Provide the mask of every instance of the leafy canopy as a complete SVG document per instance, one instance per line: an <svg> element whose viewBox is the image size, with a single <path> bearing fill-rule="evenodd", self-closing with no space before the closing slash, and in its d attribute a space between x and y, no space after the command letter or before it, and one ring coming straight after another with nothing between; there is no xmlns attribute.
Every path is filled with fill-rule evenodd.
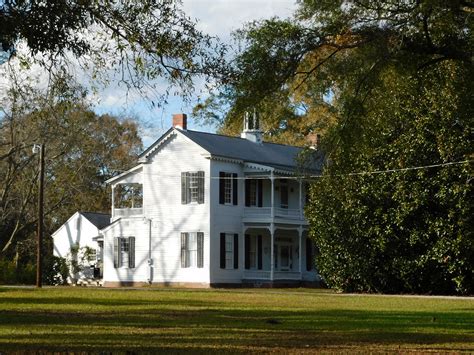
<svg viewBox="0 0 474 355"><path fill-rule="evenodd" d="M321 178L312 180L311 197L306 213L310 223L310 234L318 246L317 266L329 286L348 291L443 293L473 293L474 247L472 231L472 177L473 81L473 3L469 1L422 0L418 1L341 1L308 0L299 2L299 9L292 20L274 19L253 23L236 34L242 49L231 64L231 74L220 90L195 110L204 119L219 120L223 131L236 133L243 112L253 107L259 107L267 139L302 144L308 133L322 133L327 165ZM444 167L386 173L353 175L353 173L398 169L456 162ZM227 113L216 115L209 112L218 106L231 108Z"/></svg>

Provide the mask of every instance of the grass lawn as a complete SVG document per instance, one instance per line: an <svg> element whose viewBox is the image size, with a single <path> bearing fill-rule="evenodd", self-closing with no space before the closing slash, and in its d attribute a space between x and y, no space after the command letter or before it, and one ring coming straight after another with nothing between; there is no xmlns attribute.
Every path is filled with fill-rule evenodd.
<svg viewBox="0 0 474 355"><path fill-rule="evenodd" d="M137 352L194 352L207 353L211 351L230 352L370 352L410 351L459 352L474 352L474 299L455 299L352 295L341 295L322 290L306 289L253 289L223 290L142 289L136 290L65 287L40 289L0 288L0 353L32 351L51 352L95 352L110 351L114 353Z"/></svg>

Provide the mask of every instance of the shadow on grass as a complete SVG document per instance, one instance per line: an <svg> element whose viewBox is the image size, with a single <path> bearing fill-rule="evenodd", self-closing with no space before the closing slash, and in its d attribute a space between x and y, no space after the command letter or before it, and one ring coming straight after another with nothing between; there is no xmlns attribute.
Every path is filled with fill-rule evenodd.
<svg viewBox="0 0 474 355"><path fill-rule="evenodd" d="M11 332L0 332L0 344L4 350L27 349L40 349L51 351L113 350L117 351L139 349L143 351L178 350L202 351L211 350L248 351L308 348L356 346L383 346L393 348L399 345L420 348L431 348L430 344L436 345L435 349L447 345L449 349L474 350L474 314L459 315L444 313L330 310L312 312L295 310L219 309L208 308L181 310L128 310L100 313L56 311L0 311L0 329L11 328Z"/></svg>

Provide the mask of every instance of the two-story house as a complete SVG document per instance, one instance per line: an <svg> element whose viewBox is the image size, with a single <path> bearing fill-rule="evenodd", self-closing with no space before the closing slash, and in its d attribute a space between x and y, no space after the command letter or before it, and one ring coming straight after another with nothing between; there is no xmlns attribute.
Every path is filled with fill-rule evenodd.
<svg viewBox="0 0 474 355"><path fill-rule="evenodd" d="M104 250L104 286L152 284L198 286L299 284L303 282L315 283L320 280L313 264L313 246L307 236L308 223L304 216L305 186L296 161L303 148L263 142L256 116L245 118L244 130L240 138L188 130L186 114L173 115L173 126L138 157L139 165L107 181L112 186L112 207L111 224L102 230ZM118 203L118 190L128 195L127 203Z"/></svg>

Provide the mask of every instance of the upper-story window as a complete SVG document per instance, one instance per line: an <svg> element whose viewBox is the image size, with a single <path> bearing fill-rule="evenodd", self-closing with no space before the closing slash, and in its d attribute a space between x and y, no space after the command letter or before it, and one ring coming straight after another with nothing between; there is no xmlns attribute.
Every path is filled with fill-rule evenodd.
<svg viewBox="0 0 474 355"><path fill-rule="evenodd" d="M263 207L263 179L245 179L245 206L250 207L254 206L257 207Z"/></svg>
<svg viewBox="0 0 474 355"><path fill-rule="evenodd" d="M219 203L229 205L238 205L238 186L237 175L236 173L220 172L219 175Z"/></svg>
<svg viewBox="0 0 474 355"><path fill-rule="evenodd" d="M201 204L204 203L204 171L199 171L195 172L181 172L181 196L182 204L188 204L193 202Z"/></svg>

